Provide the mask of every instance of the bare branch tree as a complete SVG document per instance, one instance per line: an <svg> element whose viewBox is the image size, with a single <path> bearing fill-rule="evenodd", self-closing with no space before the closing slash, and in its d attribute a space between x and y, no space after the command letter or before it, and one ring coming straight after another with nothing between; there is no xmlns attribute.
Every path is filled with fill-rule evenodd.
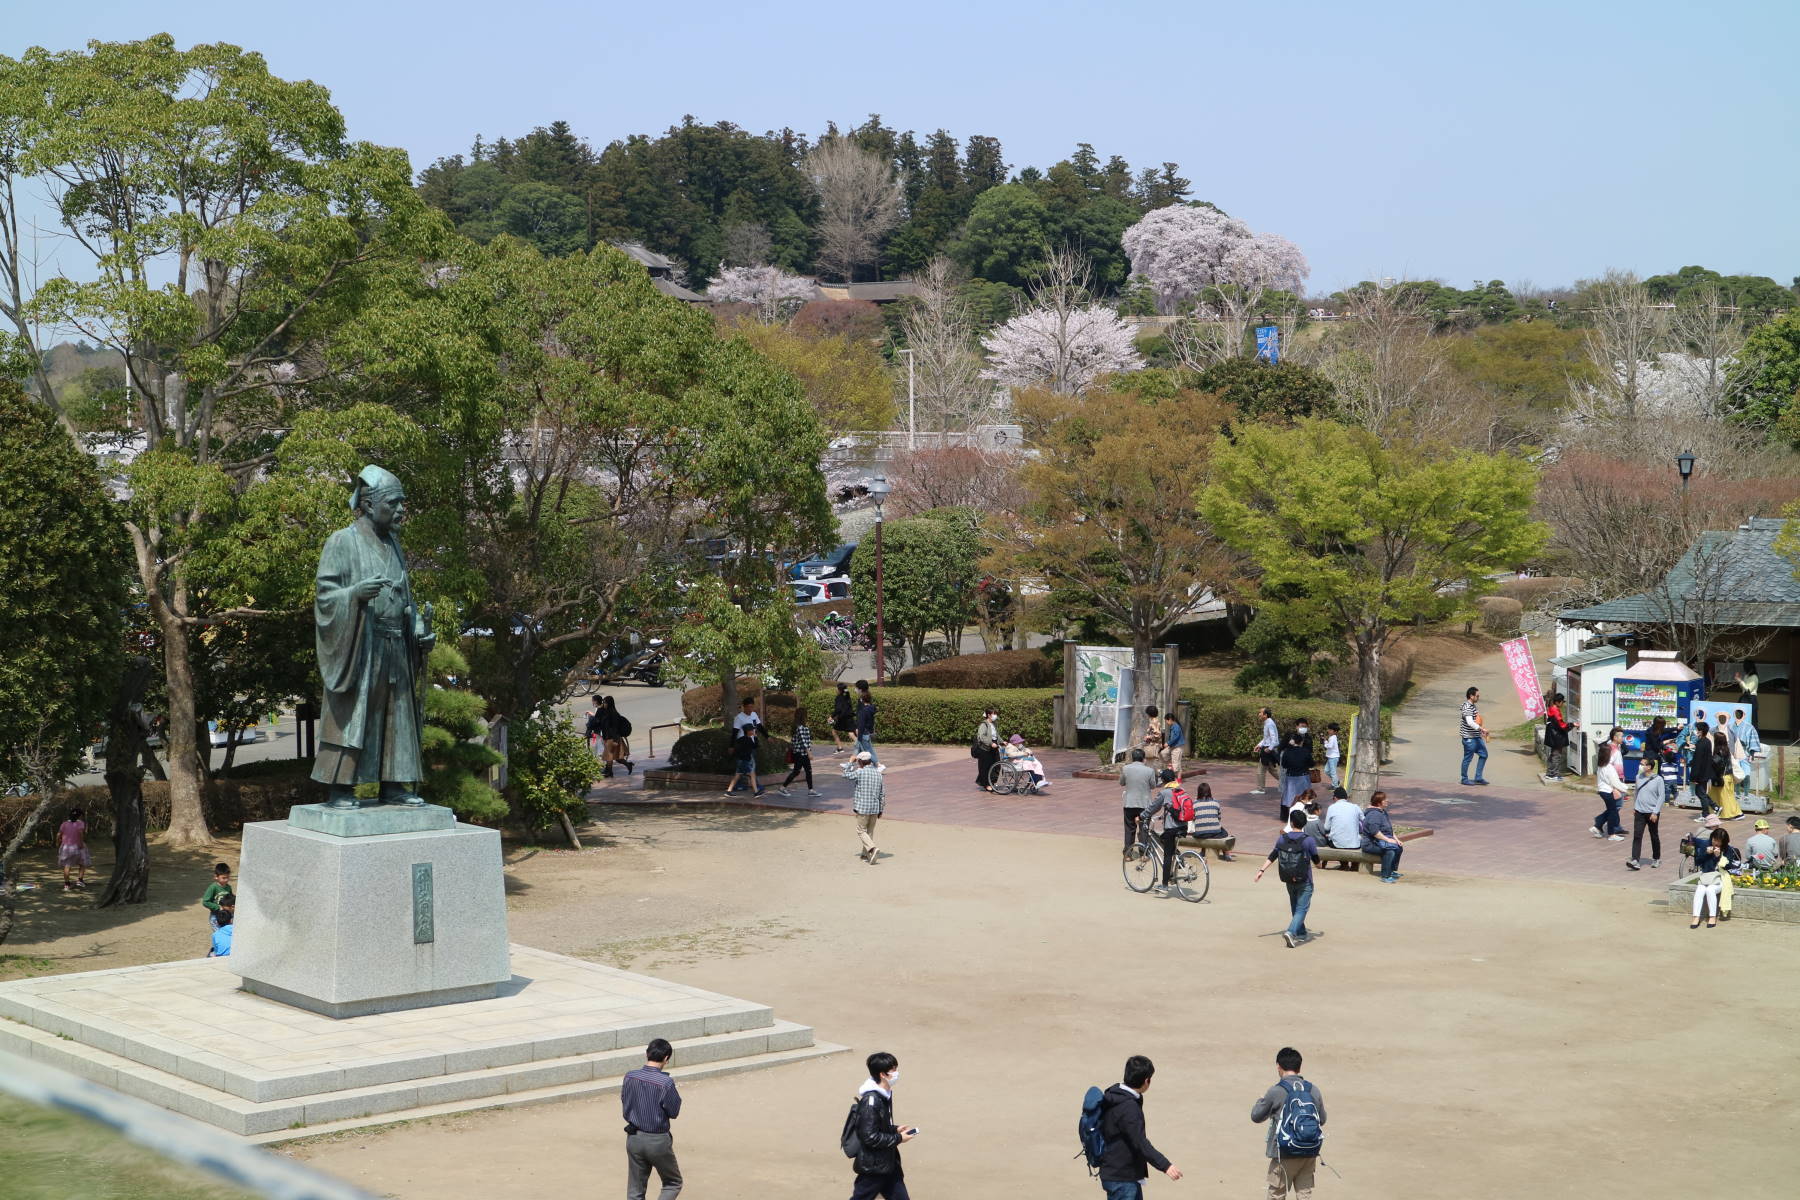
<svg viewBox="0 0 1800 1200"><path fill-rule="evenodd" d="M1323 351L1319 366L1337 388L1341 409L1352 422L1376 434L1384 441L1444 442L1486 448L1492 443L1495 419L1491 412L1468 402L1440 344L1430 334L1431 322L1420 298L1408 288L1366 288L1352 294Z"/></svg>
<svg viewBox="0 0 1800 1200"><path fill-rule="evenodd" d="M875 260L878 239L900 221L903 209L903 182L890 164L845 136L823 138L805 160L805 168L820 196L821 206L817 229L821 242L817 257L820 267L834 272L848 283L856 267Z"/></svg>
<svg viewBox="0 0 1800 1200"><path fill-rule="evenodd" d="M0 944L5 944L16 920L15 873L12 868L13 860L51 809L66 781L58 772L65 754L64 731L55 727L47 714L39 723L34 734L15 751L16 760L24 772L37 802L12 833L0 854Z"/></svg>
<svg viewBox="0 0 1800 1200"><path fill-rule="evenodd" d="M1610 272L1588 292L1591 325L1584 333L1588 353L1597 368L1601 380L1591 393L1599 404L1629 420L1636 419L1648 384L1647 373L1657 369L1656 353L1664 341L1667 324L1663 310L1653 307L1648 291L1632 272Z"/></svg>
<svg viewBox="0 0 1800 1200"><path fill-rule="evenodd" d="M1729 411L1744 382L1752 372L1732 369L1740 366L1747 334L1742 320L1730 301L1716 286L1706 286L1687 301L1679 303L1669 318L1669 340L1694 360L1692 385L1698 391L1702 414L1714 419Z"/></svg>
<svg viewBox="0 0 1800 1200"><path fill-rule="evenodd" d="M743 267L755 267L768 265L772 249L772 239L766 224L740 221L728 224L722 232L722 266Z"/></svg>
<svg viewBox="0 0 1800 1200"><path fill-rule="evenodd" d="M988 409L990 389L981 379L982 363L976 344L974 320L959 290L962 280L950 259L937 255L913 279L920 291L909 301L902 325L908 347L912 350L916 403L929 428L946 431L965 431Z"/></svg>

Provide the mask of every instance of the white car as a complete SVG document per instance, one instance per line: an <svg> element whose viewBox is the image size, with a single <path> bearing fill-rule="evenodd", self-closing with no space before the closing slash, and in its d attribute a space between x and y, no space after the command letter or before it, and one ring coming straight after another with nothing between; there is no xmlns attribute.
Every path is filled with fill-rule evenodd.
<svg viewBox="0 0 1800 1200"><path fill-rule="evenodd" d="M847 575L827 578L790 582L796 604L803 605L822 603L830 600L846 598L849 594L850 580Z"/></svg>

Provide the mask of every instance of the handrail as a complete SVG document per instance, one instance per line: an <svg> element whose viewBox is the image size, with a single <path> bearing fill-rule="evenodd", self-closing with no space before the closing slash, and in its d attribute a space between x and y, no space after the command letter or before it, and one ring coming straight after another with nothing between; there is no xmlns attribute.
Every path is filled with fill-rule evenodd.
<svg viewBox="0 0 1800 1200"><path fill-rule="evenodd" d="M677 721L664 723L647 727L647 757L655 759L654 736L657 729L674 729L679 731L684 728L683 724ZM681 736L678 731L677 739Z"/></svg>

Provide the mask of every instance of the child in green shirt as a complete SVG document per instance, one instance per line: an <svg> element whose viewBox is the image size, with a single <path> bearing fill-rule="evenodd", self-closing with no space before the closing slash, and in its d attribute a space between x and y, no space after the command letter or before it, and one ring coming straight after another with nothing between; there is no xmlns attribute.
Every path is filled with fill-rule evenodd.
<svg viewBox="0 0 1800 1200"><path fill-rule="evenodd" d="M227 863L219 862L214 867L214 882L206 888L201 898L201 902L208 911L210 928L215 930L219 929L219 897L232 894L232 889L230 881L231 871Z"/></svg>

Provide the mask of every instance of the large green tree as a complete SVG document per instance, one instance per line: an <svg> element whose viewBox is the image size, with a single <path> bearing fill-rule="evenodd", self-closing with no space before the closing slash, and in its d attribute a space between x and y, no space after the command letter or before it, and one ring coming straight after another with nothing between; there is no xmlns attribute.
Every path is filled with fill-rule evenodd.
<svg viewBox="0 0 1800 1200"><path fill-rule="evenodd" d="M31 50L6 70L15 85L3 90L21 132L15 171L49 190L64 228L91 256L64 255L66 271L43 282L29 304L31 319L76 332L120 354L145 450L127 468L124 514L142 590L160 639L169 708L170 843L193 847L211 838L201 811L193 640L202 628L253 617L262 610L241 574L208 574L237 558L239 507L296 414L348 364L328 351L332 335L386 291L424 288L418 260L441 251L444 222L412 192L405 154L345 139L344 123L323 87L272 77L262 57L222 44L178 49L169 37L91 45L85 50Z"/></svg>
<svg viewBox="0 0 1800 1200"><path fill-rule="evenodd" d="M997 575L1047 584L1073 617L1092 617L1133 646L1135 709L1147 703L1151 687L1150 656L1155 643L1229 584L1233 570L1210 526L1194 517L1191 495L1209 478L1217 435L1235 414L1213 394L1183 389L1165 375L1152 381L1120 380L1120 385L1076 397L1041 391L1020 392L1014 402L1038 456L1019 470L1026 498L1013 519L989 524L998 552L991 561Z"/></svg>
<svg viewBox="0 0 1800 1200"><path fill-rule="evenodd" d="M660 294L636 261L608 246L566 257L546 257L520 242L503 236L484 246L464 245L429 294L402 311L365 346L366 385L421 431L414 476L435 502L421 505L406 540L436 591L457 603L467 627L482 631L467 646L473 685L497 715L520 719L562 692L573 671L625 627L667 629L681 580L710 568L696 560L693 538L716 534L754 551L731 572L759 570L771 587L775 573L759 552L810 548L828 540L830 516L819 465L826 437L798 382L736 336L718 334L709 315Z"/></svg>
<svg viewBox="0 0 1800 1200"><path fill-rule="evenodd" d="M137 43L91 43L84 51L32 51L4 67L8 83L0 91L17 134L11 168L50 195L64 230L88 255L65 254L62 273L44 281L26 307L32 321L69 329L120 354L144 451L126 467L123 509L141 589L161 642L169 715L171 821L166 840L175 845L203 845L210 837L202 812L193 640L201 629L253 617L264 611L246 576L211 573L237 559L236 517L283 432L347 364L330 351L333 335L385 292L425 286L418 262L442 252L444 222L413 193L404 154L346 139L342 118L321 86L272 76L261 56L224 44L181 48L161 34Z"/></svg>
<svg viewBox="0 0 1800 1200"><path fill-rule="evenodd" d="M882 541L882 599L884 636L908 646L913 661L918 663L927 637L933 632L956 630L953 646L960 641L960 630L975 616L975 586L980 577L981 540L968 520L945 520L922 516L884 521ZM859 599L858 614L865 623L874 621L873 598L876 594L876 557L872 538L864 542L851 561L852 594Z"/></svg>
<svg viewBox="0 0 1800 1200"><path fill-rule="evenodd" d="M1380 662L1389 637L1400 624L1444 618L1488 585L1487 574L1525 560L1541 548L1548 532L1531 518L1537 472L1520 458L1467 452L1434 456L1413 447L1389 449L1374 434L1310 418L1287 430L1249 425L1215 450L1214 477L1197 495L1199 515L1252 567L1247 597L1277 611L1296 630L1328 629L1352 643L1359 667L1359 737L1354 750L1354 777L1361 795L1375 787L1379 769Z"/></svg>
<svg viewBox="0 0 1800 1200"><path fill-rule="evenodd" d="M57 787L75 771L87 744L102 731L120 677L124 615L127 603L125 538L98 472L58 426L49 409L28 400L14 381L0 376L0 780L28 783L40 801L0 850L0 942L4 942L14 921L11 859L49 809Z"/></svg>

